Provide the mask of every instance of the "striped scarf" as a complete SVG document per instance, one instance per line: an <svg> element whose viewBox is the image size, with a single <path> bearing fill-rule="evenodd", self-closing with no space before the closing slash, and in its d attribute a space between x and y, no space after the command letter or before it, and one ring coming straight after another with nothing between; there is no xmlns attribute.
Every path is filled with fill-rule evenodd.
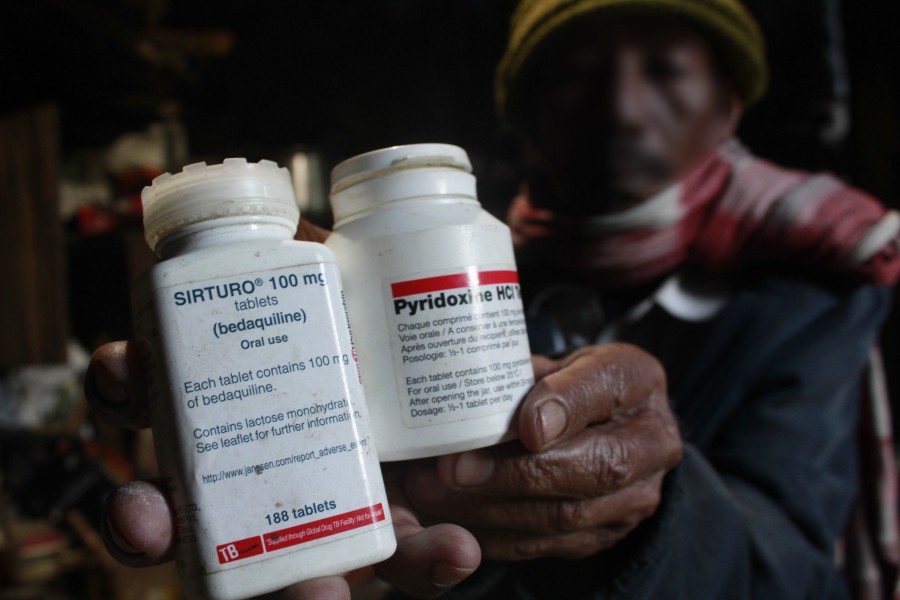
<svg viewBox="0 0 900 600"><path fill-rule="evenodd" d="M747 265L770 262L850 275L858 280L892 286L900 277L900 217L869 196L842 183L834 176L783 169L752 155L734 139L718 148L682 181L637 206L624 211L591 217L571 217L533 206L526 186L509 207L508 219L520 259L527 264L566 265L575 271L593 274L608 286L629 285L651 281L683 264L693 264L713 273L726 273Z"/></svg>

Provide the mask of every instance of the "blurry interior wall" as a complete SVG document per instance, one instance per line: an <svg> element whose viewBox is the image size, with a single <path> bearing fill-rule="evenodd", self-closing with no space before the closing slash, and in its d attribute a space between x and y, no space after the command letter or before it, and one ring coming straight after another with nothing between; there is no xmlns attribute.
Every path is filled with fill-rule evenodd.
<svg viewBox="0 0 900 600"><path fill-rule="evenodd" d="M327 166L351 154L387 145L424 141L444 141L464 146L473 157L482 203L501 216L521 174L516 139L498 125L492 105L494 64L502 53L514 0L456 0L441 3L404 0L269 2L262 4L245 0L178 2L167 0L34 0L0 5L0 71L4 78L0 115L48 103L58 105L62 157L87 149L103 149L123 133L142 130L153 121L177 119L186 129L189 159L216 161L228 156L280 159L298 144L321 151ZM895 207L900 203L900 52L897 2L882 0L747 0L769 35L774 89L768 101L747 116L742 133L754 150L790 166L831 169ZM129 334L127 289L136 246L141 244L136 222L129 238L83 240L70 249L70 319L72 328L86 344ZM815 43L823 6L836 6L845 56L849 135L825 151L803 130L790 129L803 105L785 85L799 91L820 89L816 65L830 60ZM885 338L894 391L900 390L898 324L894 319Z"/></svg>

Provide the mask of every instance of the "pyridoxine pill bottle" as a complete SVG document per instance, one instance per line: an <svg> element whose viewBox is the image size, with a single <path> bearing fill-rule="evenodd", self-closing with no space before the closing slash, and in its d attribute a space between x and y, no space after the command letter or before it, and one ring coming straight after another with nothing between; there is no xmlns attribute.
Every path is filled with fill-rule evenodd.
<svg viewBox="0 0 900 600"><path fill-rule="evenodd" d="M325 243L336 255L345 280L348 310L356 335L360 366L371 412L373 433L380 458L387 461L427 457L492 445L514 437L513 416L520 401L534 381L518 279L509 228L483 210L477 200L475 180L467 154L459 147L442 144L416 144L373 151L344 161L332 170L331 202L335 219L334 231Z"/></svg>
<svg viewBox="0 0 900 600"><path fill-rule="evenodd" d="M151 414L160 470L171 496L176 520L176 560L187 597L223 600L249 597L317 576L336 574L388 558L396 546L344 305L341 281L332 252L322 245L293 240L299 217L288 172L269 160L250 164L244 159L226 159L222 165L192 164L176 175L163 174L142 192L146 240L162 260L143 277L134 291L135 319L139 335L147 343Z"/></svg>

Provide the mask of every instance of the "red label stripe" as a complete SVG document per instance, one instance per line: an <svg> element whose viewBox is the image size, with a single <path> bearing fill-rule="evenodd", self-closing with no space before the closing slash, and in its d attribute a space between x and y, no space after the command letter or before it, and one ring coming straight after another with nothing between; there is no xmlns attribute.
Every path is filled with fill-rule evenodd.
<svg viewBox="0 0 900 600"><path fill-rule="evenodd" d="M385 520L385 513L381 503L373 506L325 518L319 520L264 534L265 550L269 552L327 537L376 523Z"/></svg>
<svg viewBox="0 0 900 600"><path fill-rule="evenodd" d="M384 506L380 503L370 507L347 512L303 524L257 536L220 545L216 547L219 564L224 564L262 554L264 550L270 552L327 537L369 525L385 520Z"/></svg>
<svg viewBox="0 0 900 600"><path fill-rule="evenodd" d="M465 288L496 284L519 284L518 272L510 270L497 270L495 271L485 271L474 273L465 273L425 278L421 279L398 282L391 284L392 298L460 288Z"/></svg>

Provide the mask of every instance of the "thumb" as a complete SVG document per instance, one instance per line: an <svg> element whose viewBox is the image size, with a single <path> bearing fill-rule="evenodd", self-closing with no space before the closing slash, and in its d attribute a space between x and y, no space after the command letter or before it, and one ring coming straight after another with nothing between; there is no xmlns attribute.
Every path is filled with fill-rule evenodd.
<svg viewBox="0 0 900 600"><path fill-rule="evenodd" d="M392 515L398 543L397 550L392 557L375 567L382 578L409 594L421 598L433 598L445 592L473 573L480 563L481 550L473 535L461 527L450 524L441 524L425 528L421 526L415 516L406 508L392 505Z"/></svg>

